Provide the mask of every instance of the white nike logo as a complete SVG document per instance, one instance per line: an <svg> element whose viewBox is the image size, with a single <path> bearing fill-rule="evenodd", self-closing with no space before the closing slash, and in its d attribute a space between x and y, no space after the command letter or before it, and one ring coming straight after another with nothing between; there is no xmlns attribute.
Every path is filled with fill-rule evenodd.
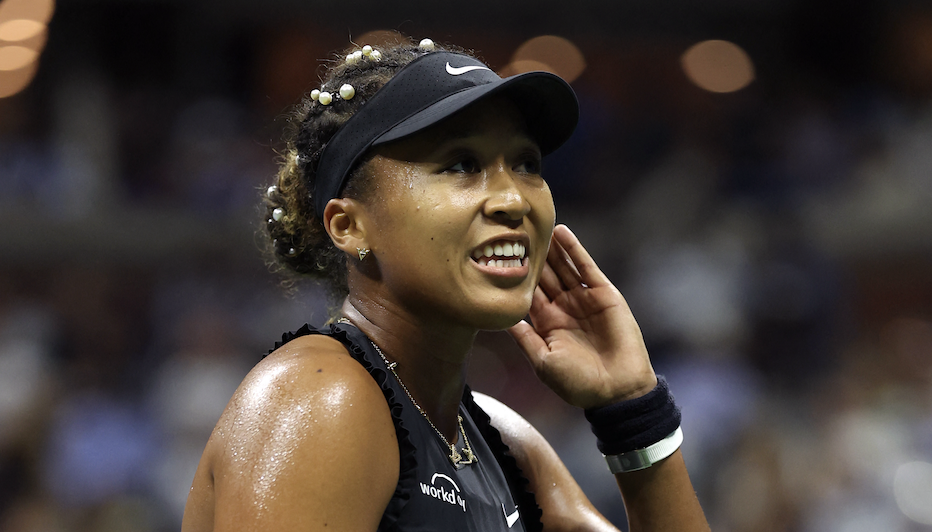
<svg viewBox="0 0 932 532"><path fill-rule="evenodd" d="M519 512L516 505L515 510L510 516L505 509L504 504L502 504L502 510L507 522L509 528L511 528L517 521L519 517Z"/></svg>
<svg viewBox="0 0 932 532"><path fill-rule="evenodd" d="M491 70L487 67L481 66L473 66L455 67L451 66L448 61L446 64L446 71L451 75L456 76L461 75L474 70L478 70L482 69L487 70Z"/></svg>

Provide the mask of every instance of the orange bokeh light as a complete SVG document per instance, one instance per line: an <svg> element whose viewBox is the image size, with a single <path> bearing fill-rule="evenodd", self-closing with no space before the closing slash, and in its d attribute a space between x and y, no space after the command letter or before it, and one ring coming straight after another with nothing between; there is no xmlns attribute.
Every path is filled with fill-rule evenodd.
<svg viewBox="0 0 932 532"><path fill-rule="evenodd" d="M0 40L11 42L21 41L30 39L44 32L46 25L37 21L28 19L15 19L0 23Z"/></svg>
<svg viewBox="0 0 932 532"><path fill-rule="evenodd" d="M0 71L9 71L18 70L36 61L39 54L34 50L20 46L2 46L0 49Z"/></svg>
<svg viewBox="0 0 932 532"><path fill-rule="evenodd" d="M708 40L696 44L689 48L681 57L682 67L687 77L695 84L701 88L711 92L722 93L734 92L745 87L752 82L755 76L753 63L747 53L739 46L731 42L720 40Z"/></svg>
<svg viewBox="0 0 932 532"><path fill-rule="evenodd" d="M551 35L546 35L532 38L521 45L513 55L511 63L502 70L504 72L512 67L519 70L515 73L528 70L520 70L533 64L542 65L547 68L531 68L531 70L545 70L557 74L568 82L574 81L586 68L585 58L577 46L567 39Z"/></svg>
<svg viewBox="0 0 932 532"><path fill-rule="evenodd" d="M0 71L0 98L4 98L15 95L20 92L28 86L35 76L38 69L38 61L33 61L21 69L9 71Z"/></svg>
<svg viewBox="0 0 932 532"><path fill-rule="evenodd" d="M9 21L24 19L34 21L44 25L48 23L54 13L55 5L54 0L3 0L0 4L0 24Z"/></svg>

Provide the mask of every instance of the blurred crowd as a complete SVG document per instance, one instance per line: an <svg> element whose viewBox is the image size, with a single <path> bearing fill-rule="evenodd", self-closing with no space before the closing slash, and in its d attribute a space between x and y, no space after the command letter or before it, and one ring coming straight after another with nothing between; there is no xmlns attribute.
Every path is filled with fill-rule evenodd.
<svg viewBox="0 0 932 532"><path fill-rule="evenodd" d="M657 372L665 374L683 411L684 452L700 499L714 530L731 532L932 531L932 133L932 12L912 9L889 17L889 31L871 43L902 61L833 72L825 63L760 62L756 82L735 94L707 94L682 77L676 58L690 42L682 37L612 39L577 36L588 68L574 84L582 106L581 125L569 144L545 161L545 174L555 194L559 221L570 225L627 298L641 325ZM30 90L0 104L0 532L176 531L198 459L217 418L243 376L285 331L325 321L330 303L319 286L283 289L262 256L258 196L274 175L280 112L315 80L317 59L346 40L308 43L305 34L323 30L313 25L253 41L239 34L180 65L154 61L159 55L146 47L134 64L109 63L101 49L67 40L80 32L65 20L87 20L76 6L56 15L44 69ZM581 412L565 405L539 382L505 333L480 334L471 367L471 386L498 397L525 416L546 435L598 508L624 529L624 507ZM508 56L501 41L468 41L490 58ZM306 77L292 80L284 69L298 64Z"/></svg>

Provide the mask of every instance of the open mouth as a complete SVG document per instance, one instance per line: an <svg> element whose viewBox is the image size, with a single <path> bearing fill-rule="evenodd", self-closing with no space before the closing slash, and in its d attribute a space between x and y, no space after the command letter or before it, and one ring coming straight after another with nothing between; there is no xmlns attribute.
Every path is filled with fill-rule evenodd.
<svg viewBox="0 0 932 532"><path fill-rule="evenodd" d="M472 259L480 265L485 266L503 268L518 268L525 265L527 248L521 242L505 240L500 240L480 247L474 250L472 254Z"/></svg>

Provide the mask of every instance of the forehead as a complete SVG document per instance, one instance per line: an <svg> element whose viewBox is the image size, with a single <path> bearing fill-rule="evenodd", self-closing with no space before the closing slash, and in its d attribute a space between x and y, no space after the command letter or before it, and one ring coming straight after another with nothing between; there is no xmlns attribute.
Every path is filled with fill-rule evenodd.
<svg viewBox="0 0 932 532"><path fill-rule="evenodd" d="M376 153L393 157L409 160L417 160L418 155L427 155L452 142L467 140L490 145L503 147L514 144L525 144L537 146L528 133L525 120L515 104L505 97L493 97L470 106L440 122L415 134L377 147Z"/></svg>

